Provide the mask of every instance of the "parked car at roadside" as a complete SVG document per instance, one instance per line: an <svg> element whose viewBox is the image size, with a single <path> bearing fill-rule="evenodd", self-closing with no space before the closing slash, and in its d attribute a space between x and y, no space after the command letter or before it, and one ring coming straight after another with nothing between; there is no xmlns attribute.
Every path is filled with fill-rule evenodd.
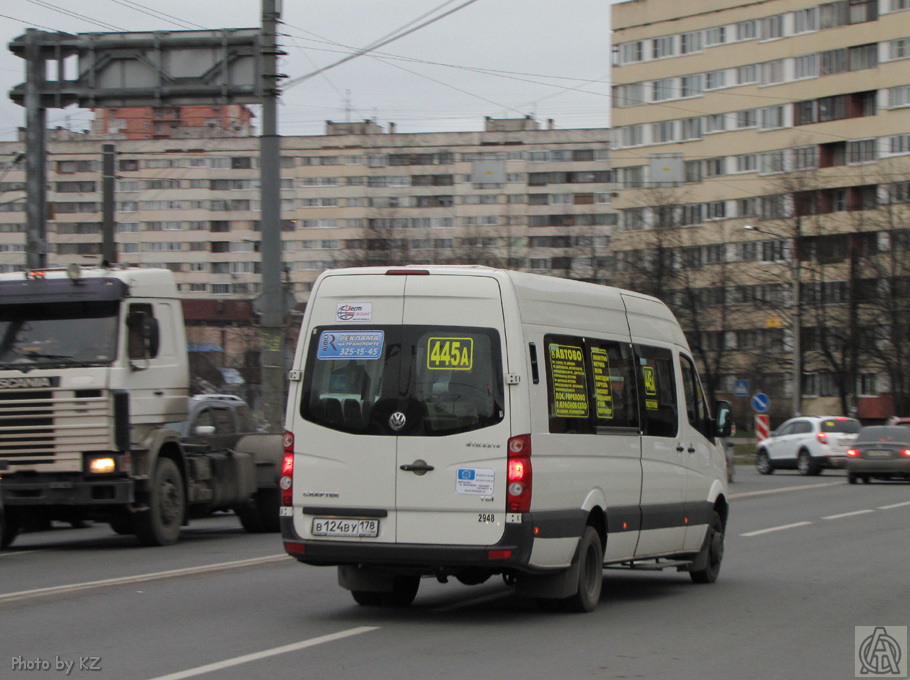
<svg viewBox="0 0 910 680"><path fill-rule="evenodd" d="M786 421L767 438L758 443L756 458L756 468L762 474L771 474L776 469L797 469L802 475L816 475L826 468L843 468L847 458L846 453L862 426L857 419L839 416L801 416Z"/></svg>
<svg viewBox="0 0 910 680"><path fill-rule="evenodd" d="M859 479L868 484L872 478L883 479L902 478L910 482L910 426L898 425L888 426L868 426L861 429L856 439L848 449L846 465L848 483L853 484Z"/></svg>

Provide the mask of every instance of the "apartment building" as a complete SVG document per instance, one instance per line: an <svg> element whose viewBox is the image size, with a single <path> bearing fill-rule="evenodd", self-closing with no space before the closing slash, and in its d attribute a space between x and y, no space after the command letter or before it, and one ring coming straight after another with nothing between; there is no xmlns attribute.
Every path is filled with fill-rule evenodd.
<svg viewBox="0 0 910 680"><path fill-rule="evenodd" d="M224 105L202 105L146 107L98 108L93 110L92 136L110 140L133 139L156 139L190 137L196 138L200 137L249 136L253 134L252 126L254 115L247 106L238 104Z"/></svg>
<svg viewBox="0 0 910 680"><path fill-rule="evenodd" d="M325 136L283 137L281 167L283 263L290 289L302 303L320 271L336 266L392 262L477 262L587 279L602 278L608 266L609 234L618 219L610 204L614 190L609 162L608 129L541 129L535 120L486 119L483 132L399 134L372 123L327 123ZM126 139L116 142L116 239L119 259L123 263L171 268L177 274L181 292L189 298L249 298L259 293L259 139L255 137ZM102 140L61 131L48 144L49 265L98 261L100 250ZM0 142L0 270L14 270L24 265L25 221L23 144Z"/></svg>
<svg viewBox="0 0 910 680"><path fill-rule="evenodd" d="M873 420L910 407L902 366L906 332L901 305L908 273L899 268L906 257L910 158L910 0L844 0L822 3L805 0L708 0L692 5L664 0L631 0L613 5L613 167L620 188L613 205L622 216L612 239L618 279L652 286L675 307L708 370L708 388L722 396L769 392L776 422L796 411L821 414L848 412ZM741 423L749 411L745 398L739 399Z"/></svg>

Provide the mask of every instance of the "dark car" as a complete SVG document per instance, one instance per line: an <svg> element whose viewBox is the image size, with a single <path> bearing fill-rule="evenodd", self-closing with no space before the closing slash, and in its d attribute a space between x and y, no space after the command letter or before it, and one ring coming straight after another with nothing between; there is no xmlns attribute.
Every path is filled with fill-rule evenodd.
<svg viewBox="0 0 910 680"><path fill-rule="evenodd" d="M848 483L853 484L860 478L866 484L873 478L883 479L900 478L910 481L910 426L896 425L868 426L861 429L856 439L847 451L846 467L848 476Z"/></svg>

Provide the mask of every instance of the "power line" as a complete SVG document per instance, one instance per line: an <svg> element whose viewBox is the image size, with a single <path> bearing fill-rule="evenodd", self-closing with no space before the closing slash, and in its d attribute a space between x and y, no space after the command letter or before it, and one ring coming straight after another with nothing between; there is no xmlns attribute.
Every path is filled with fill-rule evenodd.
<svg viewBox="0 0 910 680"><path fill-rule="evenodd" d="M65 15L74 18L93 24L102 28L119 32L125 31L125 29L103 22L95 20L85 15L58 7L42 0L25 0L28 2Z"/></svg>
<svg viewBox="0 0 910 680"><path fill-rule="evenodd" d="M157 19L163 19L183 28L190 27L206 30L207 27L183 20L178 17L162 12L129 0L110 0L112 2Z"/></svg>
<svg viewBox="0 0 910 680"><path fill-rule="evenodd" d="M413 23L413 21L398 29L380 40L358 50L354 53L343 58L327 66L305 75L291 80L284 84L284 89L288 89L313 77L323 72L364 55L378 48L402 38L444 18L478 1L476 0L468 0L459 6L408 29L402 31L405 27ZM441 9L453 1L448 0L430 12L421 16L426 16Z"/></svg>

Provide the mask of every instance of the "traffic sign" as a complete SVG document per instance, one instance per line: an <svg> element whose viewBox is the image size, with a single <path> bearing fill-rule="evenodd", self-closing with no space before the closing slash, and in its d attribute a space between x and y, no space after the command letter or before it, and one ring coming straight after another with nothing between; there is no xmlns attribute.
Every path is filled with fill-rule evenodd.
<svg viewBox="0 0 910 680"><path fill-rule="evenodd" d="M751 402L753 410L759 413L765 413L768 411L770 404L770 400L767 394L759 392L752 396Z"/></svg>
<svg viewBox="0 0 910 680"><path fill-rule="evenodd" d="M755 430L756 434L756 442L760 442L770 436L770 431L769 416L766 414L762 414L756 413L754 417Z"/></svg>
<svg viewBox="0 0 910 680"><path fill-rule="evenodd" d="M749 396L749 380L743 379L739 379L734 381L734 396L741 397L745 397Z"/></svg>

